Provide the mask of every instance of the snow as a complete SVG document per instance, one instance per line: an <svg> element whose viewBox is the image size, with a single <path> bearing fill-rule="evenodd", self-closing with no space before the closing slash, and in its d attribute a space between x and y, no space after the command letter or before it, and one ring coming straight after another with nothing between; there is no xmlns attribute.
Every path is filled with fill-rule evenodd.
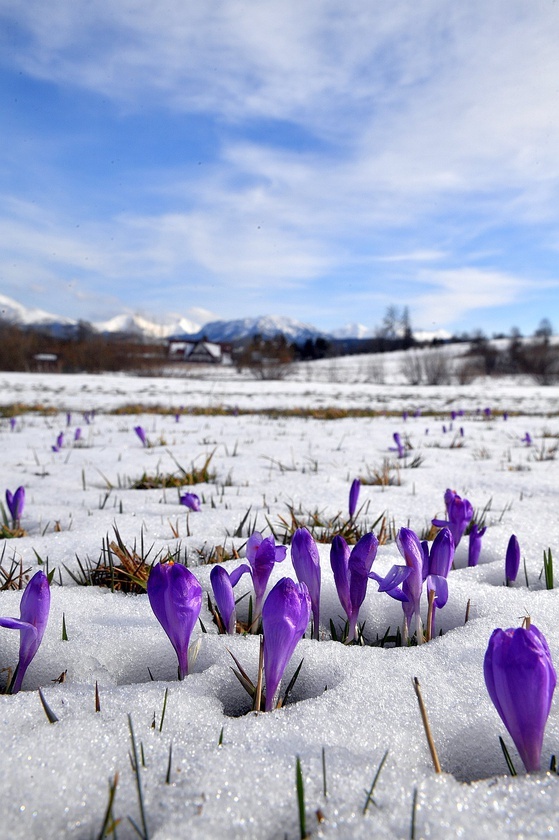
<svg viewBox="0 0 559 840"><path fill-rule="evenodd" d="M496 380L457 386L414 389L396 381L382 386L359 381L357 362L340 361L334 382L311 380L332 363L300 369L299 381L259 382L234 376L214 380L0 373L0 405L40 405L55 412L22 410L12 432L7 417L0 421L3 464L1 489L25 486L24 537L1 542L2 569L21 563L24 570L55 569L47 633L17 696L0 695L3 750L0 755L2 834L11 838L99 837L108 800L108 783L119 773L114 808L120 840L137 836L127 817L141 825L135 778L130 765L129 714L146 762L140 773L150 840L299 837L294 764L299 755L304 775L307 824L311 836L330 838L409 838L413 795L417 790L416 837L535 838L554 836L559 800L559 779L544 771L528 776L486 692L481 664L493 628L518 626L527 613L547 638L555 663L559 662L558 590L547 591L540 575L543 551L558 544L557 496L558 389ZM328 545L322 544L321 641L301 640L286 674L288 680L301 658L305 659L290 706L267 714L247 713L248 699L231 671L230 649L252 676L258 662L258 637L219 636L204 603L201 618L208 632L194 631L202 643L192 674L177 683L175 653L144 596L110 592L107 588L77 586L68 572L97 561L117 530L124 544L155 558L184 557L207 592L211 566L198 564L200 550L235 547L243 557L249 526L268 533L267 522L278 532L290 505L301 514L346 515L350 481L380 468L387 457L392 463L393 486L362 485L360 517L370 524L381 514L396 529L404 525L424 534L432 518L444 515L443 493L448 486L467 497L478 512L491 503L479 567L467 568L467 543L458 546L447 606L436 615L443 634L417 648L348 647L330 640L329 623L340 623L341 610L330 571ZM201 465L212 451L216 481L191 487L202 499L202 512L190 514L178 504L178 489L134 490L129 485L143 474L169 473ZM402 622L401 607L371 583L360 616L369 642ZM378 411L380 415L329 420L242 412L332 407ZM412 685L413 676L420 682L443 772L434 773ZM512 533L517 535L526 566L512 587L503 586L505 549ZM0 663L5 669L17 663L18 632L0 629ZM558 749L559 714L555 700L546 729L543 767ZM381 546L373 569L382 574L400 559L394 540ZM19 615L20 591L0 591L0 615ZM399 463L390 448L395 430L414 447ZM504 736L520 776L508 777L498 738ZM365 816L366 793L386 750L388 755ZM59 721L50 725L38 699L39 686ZM238 408L240 413L195 415L189 408ZM289 557L275 568L270 585L293 571ZM110 413L132 403L161 411L120 414ZM133 428L142 425L152 446L143 448ZM328 797L323 794L322 751L324 747ZM238 595L251 590L247 575L238 583ZM51 448L61 431L66 443L58 453ZM172 741L171 784L164 783ZM94 712L95 682L99 687L101 712ZM231 537L250 508L241 537ZM535 443L529 448L520 440L528 430ZM168 699L163 728L159 730L166 688ZM71 443L79 425L84 440ZM82 414L97 412L88 426ZM466 412L452 422L450 410ZM69 640L62 640L63 615ZM184 407L177 423L173 411Z"/></svg>

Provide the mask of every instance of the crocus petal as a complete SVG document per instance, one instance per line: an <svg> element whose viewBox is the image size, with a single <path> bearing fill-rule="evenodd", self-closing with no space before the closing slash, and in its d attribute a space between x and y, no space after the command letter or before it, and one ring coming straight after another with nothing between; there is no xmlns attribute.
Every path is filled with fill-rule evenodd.
<svg viewBox="0 0 559 840"><path fill-rule="evenodd" d="M489 695L514 742L528 772L539 770L544 732L556 683L556 675L545 636L532 624L528 629L520 628L504 630L496 629L491 636L484 661L484 676Z"/></svg>
<svg viewBox="0 0 559 840"><path fill-rule="evenodd" d="M437 519L432 519L431 521L434 526L440 528L445 528L443 527L449 528L451 523L447 520Z"/></svg>
<svg viewBox="0 0 559 840"><path fill-rule="evenodd" d="M147 592L153 612L168 636L176 652L179 665L179 679L183 679L188 673L188 649L190 638L200 612L202 599L202 589L196 577L183 565L170 562L153 566L147 584Z"/></svg>
<svg viewBox="0 0 559 840"><path fill-rule="evenodd" d="M351 604L349 586L348 563L350 554L350 550L344 538L337 534L332 541L330 553L330 562L339 599L346 614L349 616L351 611Z"/></svg>
<svg viewBox="0 0 559 840"><path fill-rule="evenodd" d="M216 603L220 615L223 621L226 632L234 635L236 626L236 613L235 600L232 582L230 576L224 567L220 565L214 565L210 574L210 580Z"/></svg>
<svg viewBox="0 0 559 840"><path fill-rule="evenodd" d="M32 632L37 636L37 628L33 625L26 621L19 619L8 617L0 617L0 627L3 627L7 629L24 630Z"/></svg>
<svg viewBox="0 0 559 840"><path fill-rule="evenodd" d="M439 609L443 608L447 602L448 598L448 584L447 579L443 576L435 574L430 574L427 579L427 588L429 592L434 591L435 593L435 606Z"/></svg>
<svg viewBox="0 0 559 840"><path fill-rule="evenodd" d="M390 595L392 590L401 585L406 578L411 574L412 570L408 566L394 565L391 568L384 578L374 572L369 572L369 577L379 583L379 592L388 592Z"/></svg>
<svg viewBox="0 0 559 840"><path fill-rule="evenodd" d="M448 487L444 494L444 498L445 508L447 512L447 516L451 504L454 498L458 494L453 490Z"/></svg>
<svg viewBox="0 0 559 840"><path fill-rule="evenodd" d="M288 578L282 578L271 590L264 604L262 612L262 621L264 641L264 668L266 687L266 712L274 707L277 693L284 672L297 644L303 635L308 624L311 605L310 596L304 583L296 584Z"/></svg>
<svg viewBox="0 0 559 840"><path fill-rule="evenodd" d="M482 538L486 531L486 526L479 531L476 523L474 523L470 532L469 537L468 560L468 566L477 566L482 546Z"/></svg>
<svg viewBox="0 0 559 840"><path fill-rule="evenodd" d="M473 509L471 504L467 499L463 499L459 496L455 495L449 506L448 512L449 524L448 526L451 530L455 546L457 547L467 527L473 516Z"/></svg>
<svg viewBox="0 0 559 840"><path fill-rule="evenodd" d="M431 547L429 554L429 574L447 577L452 565L454 557L454 543L452 534L449 528L443 528L436 536Z"/></svg>
<svg viewBox="0 0 559 840"><path fill-rule="evenodd" d="M13 496L12 492L8 489L6 489L5 494L6 502L11 518L14 519L14 503Z"/></svg>
<svg viewBox="0 0 559 840"><path fill-rule="evenodd" d="M249 573L252 574L252 570L250 566L246 564L242 564L242 565L233 570L229 575L232 587L234 587L245 573Z"/></svg>
<svg viewBox="0 0 559 840"><path fill-rule="evenodd" d="M348 638L354 638L360 608L366 595L368 576L378 548L378 540L372 532L363 536L353 548L348 561L349 585L351 608L349 634Z"/></svg>
<svg viewBox="0 0 559 840"><path fill-rule="evenodd" d="M300 583L305 583L308 589L311 600L313 619L313 638L319 639L319 624L321 577L320 558L317 546L309 531L303 528L297 530L293 536L291 544L291 554L293 566Z"/></svg>
<svg viewBox="0 0 559 840"><path fill-rule="evenodd" d="M246 554L250 564L255 594L254 614L253 612L254 622L260 616L265 593L268 582L276 560L276 549L272 535L264 540L261 534L255 532L248 541Z"/></svg>
<svg viewBox="0 0 559 840"><path fill-rule="evenodd" d="M396 541L398 548L411 572L408 577L404 580L402 588L409 601L403 603L403 609L408 625L415 615L417 641L420 645L423 641L423 634L420 610L420 602L423 585L422 571L423 567L423 551L418 537L411 529L401 528L397 535Z"/></svg>

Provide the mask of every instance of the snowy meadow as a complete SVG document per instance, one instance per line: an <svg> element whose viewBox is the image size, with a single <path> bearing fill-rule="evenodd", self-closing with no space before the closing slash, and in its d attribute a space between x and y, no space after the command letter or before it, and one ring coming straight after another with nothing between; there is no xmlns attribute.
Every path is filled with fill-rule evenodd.
<svg viewBox="0 0 559 840"><path fill-rule="evenodd" d="M540 768L526 774L525 759L496 709L509 710L509 729L522 728L522 709L533 703L530 668L513 676L513 700L497 685L497 707L484 679L484 662L494 629L536 628L547 641L552 662L559 665L558 588L559 519L553 515L558 498L559 388L483 379L466 386L421 387L370 384L357 367L308 367L288 381L258 382L241 377L171 378L0 373L0 428L4 525L0 535L0 654L2 691L11 688L23 638L35 648L18 690L0 696L2 733L0 811L3 836L13 838L267 838L541 838L557 834L559 780L551 757L559 752L559 699L536 714L543 737ZM32 590L19 611L25 586L49 579L50 608L37 607L47 626L39 639ZM189 639L181 630L186 608L175 606L171 570L188 596ZM258 588L263 586L264 678L259 680L261 650ZM537 662L548 682L543 707L552 694L546 650ZM187 673L178 680L177 665L189 646ZM455 553L440 544L448 521ZM502 675L496 649L492 665L497 683ZM285 665L278 692L271 676ZM507 764L499 738L507 746L513 768ZM216 590L216 568L227 572Z"/></svg>

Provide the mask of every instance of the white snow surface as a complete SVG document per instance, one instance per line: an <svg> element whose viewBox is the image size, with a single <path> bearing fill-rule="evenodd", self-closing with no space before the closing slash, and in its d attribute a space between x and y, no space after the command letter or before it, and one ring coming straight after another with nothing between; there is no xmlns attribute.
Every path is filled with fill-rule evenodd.
<svg viewBox="0 0 559 840"><path fill-rule="evenodd" d="M150 840L208 840L219 837L276 840L299 838L294 762L299 755L304 778L307 830L314 838L409 838L415 790L415 838L539 838L556 836L559 807L559 778L545 771L528 776L488 696L483 679L483 657L493 628L518 626L527 614L546 636L555 662L559 662L558 589L547 591L540 575L543 551L559 545L557 445L559 441L558 388L543 389L517 382L481 381L467 387L412 388L401 384L373 385L356 381L316 382L309 380L262 383L240 378L219 381L0 373L0 405L33 404L56 408L56 413L23 411L11 431L7 417L1 420L2 490L25 486L24 537L1 542L3 570L16 563L31 575L39 568L54 570L49 626L17 696L0 695L2 737L0 807L2 836L17 839L100 837L110 780L119 773L114 808L119 840L138 836L127 817L142 825L130 752L129 714L146 762L140 773ZM323 517L346 516L349 485L356 476L367 477L388 458L396 485L362 485L360 519L371 524L382 514L393 528L411 527L421 534L444 512L443 493L448 486L469 499L478 513L488 504L487 525L479 567L467 568L467 540L460 543L449 579L449 602L436 616L442 635L419 647L345 646L330 639L330 619L339 625L342 613L330 570L328 544L319 545L322 567L321 640L302 639L285 674L288 681L301 657L305 660L289 706L266 714L246 713L249 701L231 670L230 649L250 675L257 674L258 636L220 636L205 605L192 639L202 641L192 673L179 684L174 652L146 597L75 585L79 564L96 563L116 526L123 542L154 559L172 554L187 562L207 591L211 566L198 564L200 550L235 546L242 558L249 530L279 530L292 505L303 517L318 509ZM170 473L202 463L212 451L216 481L191 488L203 500L200 513L186 513L176 489L135 490L129 485L143 474ZM359 617L369 643L402 623L402 607L371 583ZM397 415L331 420L241 413L243 409L365 407ZM434 773L412 684L413 676L420 682L443 772ZM505 549L512 533L518 537L525 565L513 587L503 586ZM555 699L545 733L543 767L559 749L559 707ZM19 633L0 628L1 667L16 666ZM401 560L394 540L380 546L374 569L382 574ZM173 413L113 414L114 409L132 403L183 410L177 423ZM0 615L18 616L21 591L0 591ZM397 430L413 448L400 462L389 448ZM189 408L239 407L236 415L195 416ZM508 776L498 737L504 736L520 775ZM366 794L386 750L388 755L366 814ZM59 721L48 722L38 697L39 686ZM289 555L270 580L294 574ZM132 428L143 425L151 446L144 449ZM51 450L60 431L66 439L59 453ZM239 596L251 588L246 575L237 586ZM162 732L159 728L166 688L168 699ZM323 791L322 749L326 764L327 797ZM101 712L94 708L95 682L99 687ZM171 741L171 784L165 782ZM535 440L531 448L520 440L527 431ZM234 534L250 507L241 537ZM82 412L97 411L89 426ZM450 410L466 412L452 423ZM69 640L61 640L63 615ZM72 443L78 425L84 440Z"/></svg>

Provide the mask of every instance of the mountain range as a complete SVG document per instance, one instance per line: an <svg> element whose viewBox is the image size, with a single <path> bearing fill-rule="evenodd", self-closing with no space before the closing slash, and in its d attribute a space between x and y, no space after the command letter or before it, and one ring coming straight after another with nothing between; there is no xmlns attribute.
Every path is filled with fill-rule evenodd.
<svg viewBox="0 0 559 840"><path fill-rule="evenodd" d="M329 339L360 339L374 336L374 331L358 323L350 324L329 333L319 330L313 326L288 317L271 315L231 320L212 320L212 312L195 308L188 311L192 317L172 316L165 320L156 321L137 314L120 314L106 321L89 324L97 332L103 335L131 335L138 339L161 341L172 337L195 340L204 337L211 342L236 342L258 334L267 340L282 333L288 341L300 344L321 337ZM78 320L56 315L37 308L28 308L11 298L0 294L0 320L31 329L41 329L56 337L70 337L75 335L81 324ZM449 334L441 331L439 338L448 338ZM423 333L420 340L425 340Z"/></svg>

